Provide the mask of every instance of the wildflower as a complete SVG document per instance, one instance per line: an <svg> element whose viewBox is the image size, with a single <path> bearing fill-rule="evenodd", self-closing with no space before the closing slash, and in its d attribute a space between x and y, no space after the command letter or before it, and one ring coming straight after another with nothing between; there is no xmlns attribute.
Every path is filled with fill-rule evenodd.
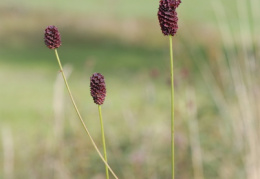
<svg viewBox="0 0 260 179"><path fill-rule="evenodd" d="M179 5L181 2L181 0L160 0L159 8L158 13L158 18L162 32L165 35L169 35L174 36L176 33L178 29L178 19L176 9Z"/></svg>
<svg viewBox="0 0 260 179"><path fill-rule="evenodd" d="M58 48L61 44L61 39L60 34L57 28L57 27L50 25L52 26L48 26L45 30L44 38L46 46L50 49L54 49Z"/></svg>
<svg viewBox="0 0 260 179"><path fill-rule="evenodd" d="M99 105L102 105L104 102L106 95L106 87L104 79L104 76L102 74L98 73L94 73L90 79L91 96L92 96L95 103Z"/></svg>

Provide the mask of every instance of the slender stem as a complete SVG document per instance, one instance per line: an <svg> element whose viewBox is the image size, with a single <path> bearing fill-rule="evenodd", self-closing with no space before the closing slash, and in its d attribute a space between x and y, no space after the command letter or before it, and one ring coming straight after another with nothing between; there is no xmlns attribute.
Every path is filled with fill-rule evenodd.
<svg viewBox="0 0 260 179"><path fill-rule="evenodd" d="M170 34L169 38L170 44L170 55L171 77L171 146L172 162L172 179L174 179L174 167L175 169L174 164L174 71L173 58L172 41L172 37Z"/></svg>
<svg viewBox="0 0 260 179"><path fill-rule="evenodd" d="M106 147L105 138L104 129L102 115L101 109L101 105L98 105L99 114L100 118L101 130L102 136L102 140L104 153L104 157L107 163L107 158ZM109 179L109 175L107 166L105 166L106 168L106 179Z"/></svg>
<svg viewBox="0 0 260 179"><path fill-rule="evenodd" d="M91 142L96 150L98 154L107 167L115 178L118 179L118 178L110 167L106 161L103 157L101 153L97 147L97 146L94 141L90 134L90 133L87 128L83 120L77 107L71 92L68 84L64 73L63 70L58 54L57 49L55 49L55 52L56 56L60 69L63 78L67 89L69 93L70 97L75 109L78 116L83 126L91 141Z"/></svg>

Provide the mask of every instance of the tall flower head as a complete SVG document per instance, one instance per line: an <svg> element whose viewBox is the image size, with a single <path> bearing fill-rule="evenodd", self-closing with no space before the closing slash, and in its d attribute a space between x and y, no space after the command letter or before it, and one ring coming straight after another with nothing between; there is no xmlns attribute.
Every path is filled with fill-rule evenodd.
<svg viewBox="0 0 260 179"><path fill-rule="evenodd" d="M50 49L54 49L58 48L61 44L61 39L60 34L57 27L56 27L52 25L50 26L48 26L45 30L44 38L46 46Z"/></svg>
<svg viewBox="0 0 260 179"><path fill-rule="evenodd" d="M178 29L178 19L176 9L179 5L181 2L181 0L160 0L158 14L158 18L162 32L165 35L170 35L174 36L176 33Z"/></svg>
<svg viewBox="0 0 260 179"><path fill-rule="evenodd" d="M94 73L90 78L90 84L91 92L91 96L92 96L95 103L99 105L102 105L104 102L106 95L106 87L104 77L102 74L98 73Z"/></svg>

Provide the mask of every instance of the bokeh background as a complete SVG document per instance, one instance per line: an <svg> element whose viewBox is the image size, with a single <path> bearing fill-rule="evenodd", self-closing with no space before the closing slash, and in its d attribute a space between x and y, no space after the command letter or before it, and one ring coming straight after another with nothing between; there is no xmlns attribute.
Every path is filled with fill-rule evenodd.
<svg viewBox="0 0 260 179"><path fill-rule="evenodd" d="M93 103L89 90L89 77L95 72L100 72L105 76L107 88L107 97L102 109L105 129L109 163L119 178L132 179L171 179L170 162L170 88L169 47L168 37L163 36L158 25L157 12L159 1L143 0L76 0L72 1L64 0L0 0L0 160L0 178L32 179L47 178L59 179L86 178L101 179L105 178L104 165L96 153L77 117L63 84L54 52L45 47L43 39L44 29L49 25L56 25L61 33L62 45L58 51L70 84L71 89L86 124L101 151L102 147L97 104ZM176 179L245 179L260 179L259 119L260 115L259 85L259 42L260 2L256 0L200 0L192 1L184 0L178 9L179 21L179 31L173 39L173 45L175 69L175 94L176 98L175 115Z"/></svg>

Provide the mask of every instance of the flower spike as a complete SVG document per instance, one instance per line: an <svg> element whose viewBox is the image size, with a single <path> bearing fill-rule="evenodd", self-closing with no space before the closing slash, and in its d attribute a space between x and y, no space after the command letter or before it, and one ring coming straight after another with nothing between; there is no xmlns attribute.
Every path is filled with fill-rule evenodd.
<svg viewBox="0 0 260 179"><path fill-rule="evenodd" d="M178 29L178 18L177 14L176 9L179 5L181 2L181 0L160 0L159 8L158 13L158 18L161 28L163 34L165 35L169 35L174 36L176 33Z"/></svg>
<svg viewBox="0 0 260 179"><path fill-rule="evenodd" d="M57 27L56 27L52 25L50 26L48 26L45 30L44 38L46 46L50 49L54 49L58 48L61 44L61 39L60 34Z"/></svg>
<svg viewBox="0 0 260 179"><path fill-rule="evenodd" d="M102 74L98 73L94 73L90 79L91 95L92 96L95 103L99 105L102 105L104 102L106 95L106 87L104 79L104 76Z"/></svg>

